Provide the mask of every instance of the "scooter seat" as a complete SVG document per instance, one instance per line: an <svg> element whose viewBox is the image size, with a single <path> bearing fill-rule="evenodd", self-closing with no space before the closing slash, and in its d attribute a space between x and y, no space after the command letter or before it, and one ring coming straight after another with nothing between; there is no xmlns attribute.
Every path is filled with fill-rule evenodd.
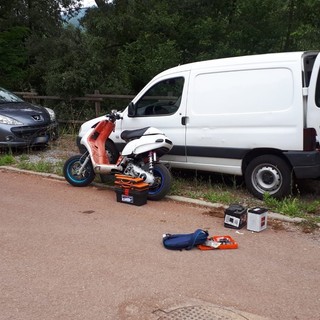
<svg viewBox="0 0 320 320"><path fill-rule="evenodd" d="M133 130L124 130L121 134L121 139L123 139L125 141L136 139L141 137L150 127L146 127L144 128Z"/></svg>

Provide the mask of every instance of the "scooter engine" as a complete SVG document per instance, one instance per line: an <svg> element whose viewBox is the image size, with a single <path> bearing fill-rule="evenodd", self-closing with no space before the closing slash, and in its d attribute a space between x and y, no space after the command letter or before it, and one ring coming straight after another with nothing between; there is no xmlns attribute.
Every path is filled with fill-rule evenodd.
<svg viewBox="0 0 320 320"><path fill-rule="evenodd" d="M124 174L134 177L138 177L143 179L144 181L145 182L151 185L154 184L155 179L153 175L150 173L137 166L132 163L129 163L124 171Z"/></svg>

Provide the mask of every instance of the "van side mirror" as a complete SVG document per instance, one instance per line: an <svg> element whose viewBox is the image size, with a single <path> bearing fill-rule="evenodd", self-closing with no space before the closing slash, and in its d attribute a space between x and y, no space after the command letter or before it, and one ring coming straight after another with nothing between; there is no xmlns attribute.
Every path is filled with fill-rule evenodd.
<svg viewBox="0 0 320 320"><path fill-rule="evenodd" d="M132 102L130 102L128 106L128 116L130 117L134 117L136 114L136 108L134 103Z"/></svg>

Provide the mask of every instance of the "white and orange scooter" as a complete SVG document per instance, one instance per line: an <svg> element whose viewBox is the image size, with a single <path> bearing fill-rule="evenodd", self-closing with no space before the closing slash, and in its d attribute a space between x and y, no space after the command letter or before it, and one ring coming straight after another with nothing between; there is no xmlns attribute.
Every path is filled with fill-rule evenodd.
<svg viewBox="0 0 320 320"><path fill-rule="evenodd" d="M109 153L106 149L106 142L112 131L114 130L116 121L120 119L120 114L114 110L89 130L88 130L81 140L81 144L85 146L87 150L84 154L72 156L65 162L63 170L65 179L72 185L80 187L89 185L94 179L96 174L112 174L119 173L133 177L138 177L143 178L144 182L149 184L148 200L160 200L168 193L171 183L171 176L170 172L166 166L158 162L159 158L170 151L173 146L172 142L159 130L153 127L148 127L135 130L126 130L121 133L121 138L127 142L115 165L110 163Z"/></svg>

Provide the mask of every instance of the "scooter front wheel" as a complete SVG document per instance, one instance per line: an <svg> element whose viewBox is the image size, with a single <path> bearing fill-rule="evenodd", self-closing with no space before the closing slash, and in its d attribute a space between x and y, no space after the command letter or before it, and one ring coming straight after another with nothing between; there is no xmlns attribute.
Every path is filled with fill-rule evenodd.
<svg viewBox="0 0 320 320"><path fill-rule="evenodd" d="M85 161L86 157L82 155L77 155L70 157L65 163L63 169L63 173L66 180L72 185L78 187L83 187L88 185L94 180L95 176L95 174L92 165L91 160L88 161L85 166L80 173L80 169Z"/></svg>
<svg viewBox="0 0 320 320"><path fill-rule="evenodd" d="M155 178L155 183L149 187L148 198L150 200L160 200L165 197L165 195L169 192L171 184L171 174L167 167L162 164L156 164L153 169L153 174Z"/></svg>

